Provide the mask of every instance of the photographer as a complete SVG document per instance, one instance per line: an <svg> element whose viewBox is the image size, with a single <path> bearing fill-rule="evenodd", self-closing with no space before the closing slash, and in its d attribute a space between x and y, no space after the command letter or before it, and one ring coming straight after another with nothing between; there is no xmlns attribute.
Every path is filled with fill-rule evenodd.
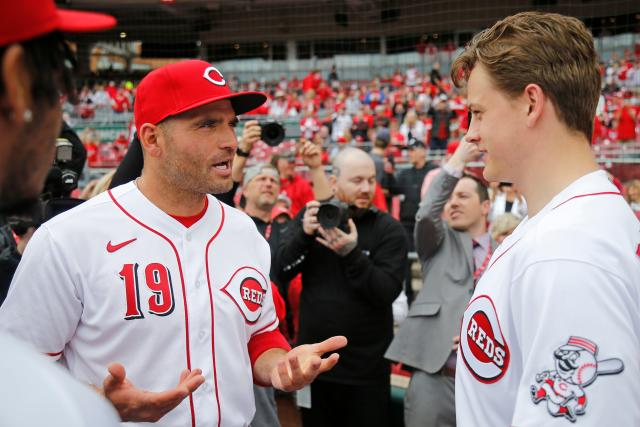
<svg viewBox="0 0 640 427"><path fill-rule="evenodd" d="M403 274L407 258L406 240L402 226L390 216L371 206L375 185L375 166L369 155L359 149L346 148L334 159L332 176L328 179L337 200L345 205L350 218L338 227L324 228L319 221L320 202L311 200L290 224L288 237L280 247L278 255L279 267L283 275L290 278L301 271L303 284L301 297L298 342L303 344L339 333L349 338L350 346L340 351L341 362L332 372L320 375L311 387L311 407L302 411L304 426L349 425L386 426L390 424L389 412L390 372L389 364L382 357L393 335L392 303L401 291ZM305 155L306 144L303 148L303 159Z"/></svg>

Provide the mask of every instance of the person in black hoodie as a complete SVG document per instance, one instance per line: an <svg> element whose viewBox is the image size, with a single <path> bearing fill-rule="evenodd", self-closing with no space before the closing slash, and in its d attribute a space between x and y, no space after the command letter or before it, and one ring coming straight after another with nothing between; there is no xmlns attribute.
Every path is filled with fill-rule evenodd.
<svg viewBox="0 0 640 427"><path fill-rule="evenodd" d="M287 239L283 240L278 253L279 270L284 278L290 278L301 271L302 279L298 343L305 344L337 334L347 336L350 346L339 351L341 362L330 372L319 376L311 386L311 408L302 410L303 426L388 426L390 422L389 412L390 394L390 365L382 357L393 336L392 303L402 290L402 280L407 258L407 243L401 224L388 215L377 210L371 204L376 180L373 160L362 150L348 147L335 158L330 183L337 199L347 205L350 217L346 226L324 229L318 222L319 201L312 201L290 222Z"/></svg>

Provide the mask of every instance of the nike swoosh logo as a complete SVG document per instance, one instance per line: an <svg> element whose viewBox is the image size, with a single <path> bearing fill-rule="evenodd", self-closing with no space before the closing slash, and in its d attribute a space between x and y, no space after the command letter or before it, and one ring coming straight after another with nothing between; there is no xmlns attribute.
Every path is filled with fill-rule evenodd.
<svg viewBox="0 0 640 427"><path fill-rule="evenodd" d="M106 248L109 253L112 253L137 240L137 238L133 238L133 239L114 245L109 241Z"/></svg>

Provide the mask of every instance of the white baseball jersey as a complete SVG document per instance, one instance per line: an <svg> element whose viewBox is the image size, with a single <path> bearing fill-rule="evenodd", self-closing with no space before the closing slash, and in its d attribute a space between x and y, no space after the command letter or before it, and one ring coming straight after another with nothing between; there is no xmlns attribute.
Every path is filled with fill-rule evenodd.
<svg viewBox="0 0 640 427"><path fill-rule="evenodd" d="M608 180L604 171L599 171L583 176L560 193L534 217L526 219L496 250L463 316L456 375L456 408L458 425L462 427L531 426L566 426L574 422L580 426L640 426L640 407L637 402L640 390L640 224L617 189Z"/></svg>
<svg viewBox="0 0 640 427"><path fill-rule="evenodd" d="M129 380L138 388L153 391L174 389L184 368L201 368L206 382L154 426L248 426L254 412L252 363L264 350L274 347L286 348L286 343L276 330L278 325L269 281L270 249L249 217L209 196L206 211L201 219L188 228L152 204L131 181L56 217L38 229L29 244L15 276L5 303L0 309L0 328L33 344L37 350L62 359L69 370L80 381L101 386L108 363L117 362L124 364Z"/></svg>
<svg viewBox="0 0 640 427"><path fill-rule="evenodd" d="M2 396L2 411L0 411L0 426L95 427L118 427L120 419L112 405L87 385L81 383L71 377L62 367L52 363L43 355L38 353L24 343L7 334L0 334L0 379L0 396Z"/></svg>

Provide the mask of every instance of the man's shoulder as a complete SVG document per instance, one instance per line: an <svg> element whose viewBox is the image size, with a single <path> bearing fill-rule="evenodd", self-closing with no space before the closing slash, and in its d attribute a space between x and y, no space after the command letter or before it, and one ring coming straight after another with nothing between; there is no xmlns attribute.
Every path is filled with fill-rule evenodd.
<svg viewBox="0 0 640 427"><path fill-rule="evenodd" d="M116 211L116 207L113 201L106 191L93 198L88 200L73 208L59 214L45 223L49 229L61 229L69 227L77 230L86 227L96 227L105 224L97 224L96 221L101 221L110 214Z"/></svg>
<svg viewBox="0 0 640 427"><path fill-rule="evenodd" d="M622 272L636 269L640 259L637 254L640 243L640 224L635 218L621 196L613 196L607 201L590 198L575 199L547 214L534 229L523 237L521 252L527 254L528 263L558 259L586 263L616 274Z"/></svg>

